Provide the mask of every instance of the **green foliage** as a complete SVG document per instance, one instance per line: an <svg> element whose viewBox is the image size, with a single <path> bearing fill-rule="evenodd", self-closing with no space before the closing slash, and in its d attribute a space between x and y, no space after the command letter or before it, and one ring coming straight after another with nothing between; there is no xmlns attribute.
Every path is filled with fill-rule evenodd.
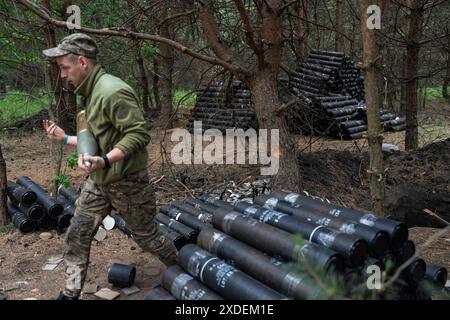
<svg viewBox="0 0 450 320"><path fill-rule="evenodd" d="M71 178L66 173L66 168L68 167L72 169L75 169L78 163L78 156L77 151L73 151L66 159L65 167L60 173L58 176L53 176L51 180L53 187L57 189L60 186L67 187L65 188L70 187L71 183Z"/></svg>
<svg viewBox="0 0 450 320"><path fill-rule="evenodd" d="M390 274L391 273L395 271L394 269L395 265L394 261L390 258L386 261L385 267L386 273Z"/></svg>
<svg viewBox="0 0 450 320"><path fill-rule="evenodd" d="M197 99L197 96L195 91L183 90L184 89L179 89L174 92L173 97L173 104L176 106L180 105L180 108L191 108L194 106Z"/></svg>
<svg viewBox="0 0 450 320"><path fill-rule="evenodd" d="M427 99L433 99L437 100L441 102L445 102L447 100L443 97L442 92L442 86L437 86L433 87L427 87L419 89L420 95L424 96L423 95L425 92Z"/></svg>
<svg viewBox="0 0 450 320"><path fill-rule="evenodd" d="M3 50L0 50L0 61L5 62L5 64L0 64L0 71L1 71L8 66L13 67L17 67L22 64L27 63L31 64L38 63L42 58L37 50L29 50L29 47L24 47L23 44L26 43L30 43L34 40L32 34L28 33L20 33L16 31L13 27L6 23L5 22L0 30L0 48Z"/></svg>
<svg viewBox="0 0 450 320"><path fill-rule="evenodd" d="M141 44L143 45L142 46L141 49L142 53L145 58L152 58L158 54L158 48L149 44L145 42Z"/></svg>
<svg viewBox="0 0 450 320"><path fill-rule="evenodd" d="M5 98L2 100L0 100L0 127L11 125L20 120L31 116L39 112L48 104L48 100L46 96L42 95L39 97L35 97L31 95L21 92L17 91L12 91L7 93Z"/></svg>
<svg viewBox="0 0 450 320"><path fill-rule="evenodd" d="M294 237L294 243L300 246L302 246L303 245L305 240L303 236L299 234L295 234Z"/></svg>
<svg viewBox="0 0 450 320"><path fill-rule="evenodd" d="M75 169L78 163L78 155L76 151L73 151L69 156L67 159L67 164L69 168L74 169Z"/></svg>
<svg viewBox="0 0 450 320"><path fill-rule="evenodd" d="M51 183L54 185L61 185L64 187L70 187L71 183L69 175L68 177L65 172L61 172L59 176L53 176L51 180Z"/></svg>

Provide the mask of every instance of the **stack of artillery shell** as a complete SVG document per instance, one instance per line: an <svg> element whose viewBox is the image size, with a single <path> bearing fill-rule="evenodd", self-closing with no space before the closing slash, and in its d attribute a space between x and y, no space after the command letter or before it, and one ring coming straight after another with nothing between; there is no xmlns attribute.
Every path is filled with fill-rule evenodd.
<svg viewBox="0 0 450 320"><path fill-rule="evenodd" d="M361 138L367 131L367 117L363 118L362 103L360 103L355 99L350 96L334 95L308 97L303 93L293 86L292 90L298 99L297 103L291 105L285 112L285 119L290 132L311 135L329 136L334 138L348 140Z"/></svg>
<svg viewBox="0 0 450 320"><path fill-rule="evenodd" d="M202 130L213 129L217 129L223 131L230 128L241 128L245 130L249 128L257 128L256 116L252 109L251 96L250 90L246 87L244 83L240 81L232 81L230 82L214 82L209 85L204 85L197 93L197 101L190 118L187 127L191 132L194 128L194 121L201 121L202 125Z"/></svg>
<svg viewBox="0 0 450 320"><path fill-rule="evenodd" d="M354 61L342 52L312 50L306 63L300 64L296 70L291 76L291 84L309 96L314 96L327 95L331 93L350 96L358 101L364 100L364 79L361 74L360 70L355 67Z"/></svg>
<svg viewBox="0 0 450 320"><path fill-rule="evenodd" d="M381 124L384 129L384 131L392 131L396 132L405 130L406 126L405 118L401 118L390 112L386 110L380 110L380 120ZM360 114L360 118L364 120L367 124L367 112L366 105L362 103L358 109L358 113Z"/></svg>
<svg viewBox="0 0 450 320"><path fill-rule="evenodd" d="M334 205L323 199L319 199L292 193L277 191L269 195L262 195L256 198L254 202L269 210L279 211L300 219L306 219L321 227L325 226L333 228L341 232L358 236L368 241L371 250L363 268L346 268L346 273L350 271L357 271L355 282L360 284L367 280L366 267L376 265L391 275L401 269L400 278L396 281L396 285L399 289L397 299L429 299L433 293L444 288L447 277L447 269L428 263L416 256L414 243L408 239L408 230L405 224L397 221L381 217L365 212ZM382 250L383 238L380 233L383 233L388 236L388 245ZM371 235L375 233L379 234L375 237Z"/></svg>
<svg viewBox="0 0 450 320"><path fill-rule="evenodd" d="M335 138L348 140L361 138L367 131L367 117L365 103L364 80L351 58L347 56L342 52L312 50L306 63L302 63L290 76L290 89L303 102L292 105L287 115L290 131L308 134L325 135ZM383 110L380 113L380 119L385 131L400 131L405 129L405 120ZM304 103L306 98L310 103Z"/></svg>
<svg viewBox="0 0 450 320"><path fill-rule="evenodd" d="M432 293L442 289L447 279L447 269L426 262L415 255L415 244L408 239L408 231L405 224L356 210L335 206L324 200L283 192L274 192L269 195L263 194L255 198L254 203L243 201L232 203L204 194L162 206L156 218L165 230L165 234L174 233L169 237L179 249L178 265L168 269L163 276L163 287L149 293L147 299L203 300L208 299L258 300L271 299L326 299L326 293L311 275L311 270L325 279L333 276L340 279L343 293L351 298L353 289L364 287L369 276L367 267L377 266L391 276L402 266L400 276L395 285L398 290L396 299L428 299ZM288 264L294 262L301 267L297 270L288 268ZM299 243L294 240L294 235L300 235L304 240Z"/></svg>
<svg viewBox="0 0 450 320"><path fill-rule="evenodd" d="M63 233L67 228L74 213L74 208L65 200L60 197L56 199L52 197L46 192L36 183L27 177L22 176L17 179L17 184L9 180L7 184L7 192L9 200L8 205L8 211L11 217L13 223L22 233L30 233L37 230L47 230L56 229L59 233Z"/></svg>

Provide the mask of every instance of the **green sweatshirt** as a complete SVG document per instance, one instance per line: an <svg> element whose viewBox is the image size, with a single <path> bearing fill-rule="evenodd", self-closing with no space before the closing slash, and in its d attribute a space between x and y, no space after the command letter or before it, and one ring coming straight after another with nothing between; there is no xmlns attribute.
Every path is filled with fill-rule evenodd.
<svg viewBox="0 0 450 320"><path fill-rule="evenodd" d="M105 155L114 148L118 148L125 153L125 159L112 164L110 169L97 171L91 174L91 179L99 185L106 185L121 179L126 175L139 171L147 167L148 155L146 148L150 138L145 126L145 121L134 90L122 80L105 72L101 65L96 65L87 77L74 92L86 98L86 117L90 130L97 140L99 148L99 155Z"/></svg>

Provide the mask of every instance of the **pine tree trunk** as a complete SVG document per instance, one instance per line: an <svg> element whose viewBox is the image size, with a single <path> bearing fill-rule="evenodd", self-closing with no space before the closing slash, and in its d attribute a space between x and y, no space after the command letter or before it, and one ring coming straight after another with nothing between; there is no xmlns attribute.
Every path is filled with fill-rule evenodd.
<svg viewBox="0 0 450 320"><path fill-rule="evenodd" d="M283 117L277 116L273 111L280 106L280 102L277 88L276 75L272 72L268 70L263 70L254 75L248 83L252 93L252 101L255 112L258 118L259 128L279 130L279 151L277 156L279 157L279 170L277 174L271 178L271 182L272 188L283 189L300 192L301 190L301 181L298 166L298 153L294 143L284 125ZM268 136L272 136L269 130Z"/></svg>
<svg viewBox="0 0 450 320"><path fill-rule="evenodd" d="M133 38L133 47L135 59L138 66L139 73L140 85L142 89L142 104L144 111L149 111L149 91L148 80L141 51L141 45L139 40ZM127 0L127 4L129 13L133 13L133 0ZM130 29L133 31L137 31L136 26L134 19L130 19Z"/></svg>
<svg viewBox="0 0 450 320"><path fill-rule="evenodd" d="M171 119L173 111L173 101L172 97L173 81L172 76L173 72L174 56L173 49L166 45L162 44L159 51L161 58L159 62L160 63L159 76L160 74L159 84L161 104L160 123L163 127L172 128L172 121ZM165 32L161 32L161 36L166 37Z"/></svg>
<svg viewBox="0 0 450 320"><path fill-rule="evenodd" d="M6 96L7 91L6 89L6 85L4 79L2 75L0 75L0 99L4 99Z"/></svg>
<svg viewBox="0 0 450 320"><path fill-rule="evenodd" d="M6 225L9 221L9 216L7 210L6 201L7 203L7 192L6 190L7 182L6 163L3 157L2 152L2 147L0 143L0 226L2 226Z"/></svg>
<svg viewBox="0 0 450 320"><path fill-rule="evenodd" d="M141 47L139 41L134 41L135 58L138 66L139 72L140 83L142 88L142 104L144 111L148 111L150 109L149 102L149 95L150 97L149 91L148 80L145 68L144 61L144 60L141 53Z"/></svg>
<svg viewBox="0 0 450 320"><path fill-rule="evenodd" d="M161 110L159 120L159 125L166 129L172 128L173 122L173 101L172 97L173 83L174 49L168 45L160 44L159 47L160 58L159 65L159 71L158 73L160 77L159 82L161 105ZM174 36L172 29L169 23L164 23L160 29L160 35L173 40ZM161 17L161 21L167 16L167 8L162 10Z"/></svg>
<svg viewBox="0 0 450 320"><path fill-rule="evenodd" d="M159 61L157 57L155 57L157 56L153 57L153 66L154 74L152 84L152 90L155 101L154 100L155 104L154 105L157 111L160 112L162 107L161 106L161 102L159 88L159 73L158 75L159 69Z"/></svg>
<svg viewBox="0 0 450 320"><path fill-rule="evenodd" d="M358 30L360 23L357 22L359 22L356 18L352 18L351 21L351 33L350 38L351 36L350 45L350 56L356 56L356 50L358 46L359 48L359 43L356 43L356 38Z"/></svg>
<svg viewBox="0 0 450 320"><path fill-rule="evenodd" d="M55 99L55 109L51 111L56 118L51 120L59 121L59 110L61 110L62 102L63 102L62 87L61 79L59 75L59 69L55 61L51 61L50 66L50 77L51 89ZM57 46L54 26L49 23L47 23L45 31L46 43L48 48L56 47ZM50 13L51 9L50 0L44 0L43 3L44 6ZM53 108L50 105L49 108Z"/></svg>
<svg viewBox="0 0 450 320"><path fill-rule="evenodd" d="M63 110L64 102L64 96L62 88L62 82L56 62L52 61L48 80L50 84L49 89L49 96L53 91L55 100L55 106L51 103L49 103L49 109L48 109L51 120L52 120L59 124L62 118L61 114L61 110ZM63 144L51 142L52 146L52 153L54 168L54 176L57 177L60 175L63 152ZM57 45L54 27L48 22L46 30L46 43L48 48L56 47ZM42 5L51 13L51 0L44 0ZM56 181L52 188L55 193L58 187L58 186Z"/></svg>
<svg viewBox="0 0 450 320"><path fill-rule="evenodd" d="M418 108L418 99L417 95L418 87L418 81L417 77L418 71L418 63L420 47L419 41L420 41L422 31L423 15L423 9L421 5L422 0L408 0L407 5L412 9L406 9L409 11L406 18L407 45L405 70L406 86L405 90L406 110L406 122L405 145L405 150L413 150L418 148L418 122L417 118Z"/></svg>
<svg viewBox="0 0 450 320"><path fill-rule="evenodd" d="M257 115L259 128L279 130L279 149L277 157L279 160L279 169L277 174L271 178L271 182L272 188L283 189L294 191L300 191L301 187L301 182L298 167L298 152L285 127L282 116L277 116L275 112L280 106L280 100L278 95L277 80L277 76L279 69L283 50L282 19L280 13L276 10L281 7L281 1L266 1L262 7L261 14L263 18L262 25L262 36L267 42L271 44L264 53L265 64L249 78L248 83L252 93L252 99L254 110Z"/></svg>
<svg viewBox="0 0 450 320"><path fill-rule="evenodd" d="M319 19L320 15L318 7L318 1L315 1L314 4L314 22L316 26L316 30L315 34L316 40L316 48L319 49L321 48L321 39L322 39L321 35L321 31L320 27L321 23Z"/></svg>
<svg viewBox="0 0 450 320"><path fill-rule="evenodd" d="M67 106L65 110L64 114L60 114L60 125L65 129L68 134L72 135L76 134L76 117L78 110L77 102L76 100L76 96L74 92L75 88L70 84L67 91L63 92L63 101ZM69 15L66 8L72 5L72 0L64 0L62 8L61 16L64 20L68 19ZM73 32L73 30L70 31Z"/></svg>
<svg viewBox="0 0 450 320"><path fill-rule="evenodd" d="M364 68L366 72L365 77L365 90L367 110L368 126L368 133L369 155L370 160L368 173L369 175L369 181L372 200L372 208L373 212L380 216L384 216L385 179L383 165L382 142L383 141L382 130L380 122L380 104L379 68L381 60L379 48L376 41L376 35L375 30L371 30L367 28L367 21L369 17L366 10L369 6L374 4L379 5L379 1L369 0L363 0L361 3L362 18L361 19L361 27L363 40Z"/></svg>
<svg viewBox="0 0 450 320"><path fill-rule="evenodd" d="M342 51L343 49L343 38L342 34L343 30L342 25L342 0L336 0L336 13L335 40L335 50L338 51Z"/></svg>
<svg viewBox="0 0 450 320"><path fill-rule="evenodd" d="M447 64L446 75L444 79L442 90L442 94L444 98L450 100L450 96L448 91L448 87L450 80L450 50L448 53L447 60Z"/></svg>
<svg viewBox="0 0 450 320"><path fill-rule="evenodd" d="M296 57L298 62L306 62L308 55L308 42L309 26L307 22L307 0L297 0L297 7L298 17L296 20L294 32L296 41L295 50Z"/></svg>

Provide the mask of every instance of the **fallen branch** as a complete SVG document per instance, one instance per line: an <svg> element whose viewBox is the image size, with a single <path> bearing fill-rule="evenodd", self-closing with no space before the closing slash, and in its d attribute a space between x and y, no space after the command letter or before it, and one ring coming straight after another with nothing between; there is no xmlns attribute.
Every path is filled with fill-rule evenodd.
<svg viewBox="0 0 450 320"><path fill-rule="evenodd" d="M155 180L157 181L151 181L155 178L157 177L151 178L153 179L149 182L155 185L161 181L161 180L165 178L165 175L163 175L159 178Z"/></svg>
<svg viewBox="0 0 450 320"><path fill-rule="evenodd" d="M178 179L175 180L184 187L193 198L195 198L195 197L194 195L188 187Z"/></svg>
<svg viewBox="0 0 450 320"><path fill-rule="evenodd" d="M432 211L428 209L424 209L423 211L433 217L437 220L448 226L450 225L450 223L445 220Z"/></svg>

